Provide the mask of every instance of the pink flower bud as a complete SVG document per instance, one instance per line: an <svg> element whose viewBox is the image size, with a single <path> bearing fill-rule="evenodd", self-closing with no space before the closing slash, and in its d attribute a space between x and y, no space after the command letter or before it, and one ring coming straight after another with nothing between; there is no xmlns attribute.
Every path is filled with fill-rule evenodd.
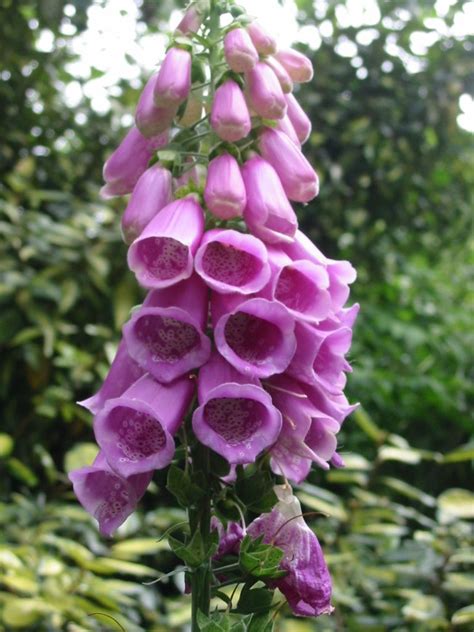
<svg viewBox="0 0 474 632"><path fill-rule="evenodd" d="M231 155L226 153L218 156L211 161L209 165L206 184L204 192L204 199L208 208L214 216L226 220L242 216L246 203L246 191L237 160Z"/></svg>
<svg viewBox="0 0 474 632"><path fill-rule="evenodd" d="M172 177L170 172L157 164L144 172L137 183L122 218L121 223L122 233L125 241L128 245L135 240L141 233L145 227L158 213L161 209L171 202L172 196Z"/></svg>
<svg viewBox="0 0 474 632"><path fill-rule="evenodd" d="M299 139L302 144L306 142L311 133L312 125L310 120L293 94L286 95L286 98L288 107L287 114Z"/></svg>
<svg viewBox="0 0 474 632"><path fill-rule="evenodd" d="M293 89L293 82L291 78L283 66L272 56L265 59L265 63L271 68L277 77L280 83L282 89L284 93L291 93Z"/></svg>
<svg viewBox="0 0 474 632"><path fill-rule="evenodd" d="M157 107L168 108L176 106L182 103L188 97L191 86L191 72L192 58L189 51L179 48L173 47L168 50L161 67L156 81L154 84L154 102Z"/></svg>
<svg viewBox="0 0 474 632"><path fill-rule="evenodd" d="M202 21L202 13L197 10L196 6L191 6L185 13L176 30L185 35L189 35L198 31L201 25Z"/></svg>
<svg viewBox="0 0 474 632"><path fill-rule="evenodd" d="M251 129L251 121L247 105L241 89L235 81L231 80L226 80L216 91L212 105L211 118L211 125L220 138L229 142L235 142L244 138L248 135Z"/></svg>
<svg viewBox="0 0 474 632"><path fill-rule="evenodd" d="M298 51L289 48L288 50L280 51L275 55L277 59L287 71L291 78L296 83L303 83L310 82L314 75L313 65L309 58Z"/></svg>
<svg viewBox="0 0 474 632"><path fill-rule="evenodd" d="M298 147L302 146L301 145L300 141L290 120L286 114L283 118L278 121L276 128L286 134L294 144Z"/></svg>
<svg viewBox="0 0 474 632"><path fill-rule="evenodd" d="M119 146L107 160L103 169L103 176L106 183L101 190L101 196L105 198L128 194L132 191L139 178L145 170L154 152L168 143L168 132L146 139L134 126L124 138Z"/></svg>
<svg viewBox="0 0 474 632"><path fill-rule="evenodd" d="M266 31L258 22L254 21L247 26L247 30L254 45L258 52L262 55L273 55L277 50L277 45L275 39L270 35Z"/></svg>
<svg viewBox="0 0 474 632"><path fill-rule="evenodd" d="M143 135L148 138L161 133L171 127L178 108L177 105L166 107L157 107L154 102L154 89L159 75L157 73L149 79L142 92L138 102L135 117L135 121L138 128Z"/></svg>
<svg viewBox="0 0 474 632"><path fill-rule="evenodd" d="M231 30L227 33L224 39L224 48L225 58L230 68L235 72L246 72L252 69L259 60L259 55L253 44L248 32L241 28Z"/></svg>
<svg viewBox="0 0 474 632"><path fill-rule="evenodd" d="M301 202L309 202L319 193L319 182L317 174L300 150L282 131L267 128L261 133L259 144L262 156L273 166L280 179L286 194L290 200Z"/></svg>
<svg viewBox="0 0 474 632"><path fill-rule="evenodd" d="M273 167L259 156L254 156L243 165L242 172L247 193L247 205L244 211L244 218L251 232L264 241L270 243L275 243L283 241L291 242L297 229L297 218L286 196L279 178Z"/></svg>
<svg viewBox="0 0 474 632"><path fill-rule="evenodd" d="M167 287L191 276L193 269L193 257L201 240L204 227L204 213L197 201L193 197L189 196L173 202L161 210L158 214L146 227L142 233L131 245L128 252L128 265L135 274L139 283L145 288L162 288Z"/></svg>
<svg viewBox="0 0 474 632"><path fill-rule="evenodd" d="M250 100L253 108L262 118L275 119L279 119L284 116L287 108L286 100L278 80L275 74L269 66L262 62L258 62L253 69L246 74L246 79L249 91Z"/></svg>

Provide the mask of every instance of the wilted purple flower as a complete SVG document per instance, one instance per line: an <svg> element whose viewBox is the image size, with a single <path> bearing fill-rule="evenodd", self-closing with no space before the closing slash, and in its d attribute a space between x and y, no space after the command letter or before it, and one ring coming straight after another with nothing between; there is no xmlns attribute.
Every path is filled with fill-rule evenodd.
<svg viewBox="0 0 474 632"><path fill-rule="evenodd" d="M164 59L153 87L153 94L154 102L157 107L166 108L174 107L180 105L188 97L191 86L191 72L192 60L191 53L187 50L175 47L171 47L168 51Z"/></svg>
<svg viewBox="0 0 474 632"><path fill-rule="evenodd" d="M238 295L225 295L216 293L212 295L211 310L214 327L214 336L216 345L220 353L240 372L248 376L263 378L282 372L287 368L295 352L296 344L294 333L294 319L283 305L260 298L246 299Z"/></svg>
<svg viewBox="0 0 474 632"><path fill-rule="evenodd" d="M311 133L312 125L310 120L293 94L286 95L287 106L287 115L301 143L304 144L308 139Z"/></svg>
<svg viewBox="0 0 474 632"><path fill-rule="evenodd" d="M213 215L221 219L226 220L242 216L247 200L245 187L237 160L228 153L224 153L213 159L209 164L205 189L204 192L204 199L207 206Z"/></svg>
<svg viewBox="0 0 474 632"><path fill-rule="evenodd" d="M250 71L246 73L246 81L250 98L251 104L256 113L263 118L270 119L280 119L285 115L287 107L286 100L279 81L273 70L265 62L258 62Z"/></svg>
<svg viewBox="0 0 474 632"><path fill-rule="evenodd" d="M158 381L167 383L204 364L210 356L210 340L204 333L207 322L208 308L208 291L205 285L196 274L189 279L162 290L155 290L149 293L142 307L134 312L129 322L122 329L129 353L142 368L151 373Z"/></svg>
<svg viewBox="0 0 474 632"><path fill-rule="evenodd" d="M249 294L259 292L270 279L270 270L267 251L264 244L254 236L233 230L214 229L206 232L195 257L195 269L210 288L221 293L230 293Z"/></svg>
<svg viewBox="0 0 474 632"><path fill-rule="evenodd" d="M273 166L280 179L286 194L290 200L301 202L309 202L319 193L319 182L317 174L300 150L283 132L273 129L265 128L260 136L260 148L263 158Z"/></svg>
<svg viewBox="0 0 474 632"><path fill-rule="evenodd" d="M152 471L125 478L112 471L103 454L99 453L92 465L75 470L69 473L69 478L73 484L74 491L79 501L87 511L98 521L100 531L103 535L111 537L116 530L136 508L138 502L145 492L153 475Z"/></svg>
<svg viewBox="0 0 474 632"><path fill-rule="evenodd" d="M276 76L284 93L287 94L292 92L293 88L293 82L291 78L285 69L278 60L270 56L264 60L267 65L272 69Z"/></svg>
<svg viewBox="0 0 474 632"><path fill-rule="evenodd" d="M190 35L198 31L200 27L202 22L203 16L196 5L191 5L185 13L176 30L181 33L185 35Z"/></svg>
<svg viewBox="0 0 474 632"><path fill-rule="evenodd" d="M128 265L135 274L139 283L145 288L162 288L167 287L191 276L193 269L193 258L201 239L204 228L204 212L193 196L188 196L173 202L162 209L158 214L145 228L142 233L131 245L128 252Z"/></svg>
<svg viewBox="0 0 474 632"><path fill-rule="evenodd" d="M108 399L119 397L125 391L144 374L144 370L131 358L127 350L126 344L123 339L119 345L115 356L106 378L98 392L95 395L77 403L94 414L98 413L102 408Z"/></svg>
<svg viewBox="0 0 474 632"><path fill-rule="evenodd" d="M269 258L272 269L272 280L270 286L270 298L284 304L290 312L297 318L314 324L324 320L332 313L332 302L329 290L329 276L325 267L306 260L294 261L279 248L275 247L269 247Z"/></svg>
<svg viewBox="0 0 474 632"><path fill-rule="evenodd" d="M144 172L139 179L134 189L121 221L122 233L125 241L128 245L135 240L142 232L148 223L157 215L159 211L171 202L172 196L172 177L171 172L156 164Z"/></svg>
<svg viewBox="0 0 474 632"><path fill-rule="evenodd" d="M289 486L275 486L275 490L279 501L270 513L263 514L249 525L247 532L254 539L262 535L264 543L271 544L283 550L284 556L280 564L281 569L288 571L285 576L272 582L285 596L294 613L299 616L317 616L331 613L334 608L330 604L332 588L330 575L317 537L304 521L300 504Z"/></svg>
<svg viewBox="0 0 474 632"><path fill-rule="evenodd" d="M295 83L304 83L309 82L312 80L314 73L312 62L307 56L293 49L283 50L276 53L277 60L281 63Z"/></svg>
<svg viewBox="0 0 474 632"><path fill-rule="evenodd" d="M277 50L277 46L276 41L258 22L254 21L247 26L247 30L254 45L258 52L262 55L273 55Z"/></svg>
<svg viewBox="0 0 474 632"><path fill-rule="evenodd" d="M167 107L157 107L154 101L154 91L156 83L158 79L158 72L150 77L142 92L137 105L135 117L136 125L145 138L151 137L166 131L170 128L179 107L175 105Z"/></svg>
<svg viewBox="0 0 474 632"><path fill-rule="evenodd" d="M241 28L231 29L225 36L224 41L224 52L227 63L232 70L237 73L246 72L252 69L259 60L259 55L247 31Z"/></svg>
<svg viewBox="0 0 474 632"><path fill-rule="evenodd" d="M218 353L214 352L209 362L200 369L198 380L198 394L199 406L194 413L192 422L194 432L199 441L225 458L231 463L239 464L253 462L260 452L271 445L277 438L281 428L281 415L272 404L270 396L262 388L257 378L245 377L224 360Z"/></svg>
<svg viewBox="0 0 474 632"><path fill-rule="evenodd" d="M253 156L242 166L242 173L247 193L247 205L244 211L244 218L248 227L252 233L267 243L291 242L296 232L298 226L296 216L287 198L281 182L276 171L269 163L258 156Z"/></svg>
<svg viewBox="0 0 474 632"><path fill-rule="evenodd" d="M194 382L187 376L168 385L162 385L149 375L144 375L118 398L108 400L104 407L94 419L94 431L96 439L111 468L122 476L127 477L132 475L166 467L172 460L175 449L173 436L177 431L191 402L194 390Z"/></svg>
<svg viewBox="0 0 474 632"><path fill-rule="evenodd" d="M345 359L345 355L351 347L352 333L351 328L345 327L329 332L319 330L315 327L301 322L296 322L295 333L297 341L297 349L288 368L288 374L308 384L317 383L330 392L336 393L342 390L345 385L344 371L351 371L350 365Z"/></svg>
<svg viewBox="0 0 474 632"><path fill-rule="evenodd" d="M334 260L326 258L304 233L297 231L295 236L295 240L290 244L284 247L285 250L293 260L306 259L312 261L318 265L324 265L328 272L330 280L329 290L331 295L334 312L338 312L347 301L350 291L348 286L356 280L356 272L350 262L342 260Z"/></svg>
<svg viewBox="0 0 474 632"><path fill-rule="evenodd" d="M103 169L103 177L106 184L101 190L101 197L108 198L123 195L130 193L145 170L154 152L168 143L168 132L149 138L145 138L136 127L133 127L124 138L119 146L107 160Z"/></svg>
<svg viewBox="0 0 474 632"><path fill-rule="evenodd" d="M250 116L246 102L242 92L239 86L235 81L228 79L215 92L211 113L211 124L214 130L220 138L229 142L235 142L244 138L249 134L251 127L251 123Z"/></svg>

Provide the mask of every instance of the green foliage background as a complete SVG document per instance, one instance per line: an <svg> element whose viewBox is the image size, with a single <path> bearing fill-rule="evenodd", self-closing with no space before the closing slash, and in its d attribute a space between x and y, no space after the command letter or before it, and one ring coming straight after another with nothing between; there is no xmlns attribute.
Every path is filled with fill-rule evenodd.
<svg viewBox="0 0 474 632"><path fill-rule="evenodd" d="M377 32L371 44L361 44L367 26L343 28L337 17L344 0L316 3L298 0L300 24L323 27L322 45L313 53L316 70L315 83L302 87L298 95L312 119L314 131L305 149L322 177L320 198L300 211L303 227L329 256L352 259L360 274L352 295L362 306L352 354L354 373L349 383L352 399L362 401L362 408L347 421L341 438L348 469L325 474L315 471L299 493L306 509L323 514L313 520L335 579L336 616L312 622L280 619L279 630L311 630L471 630L474 625L474 564L472 470L474 444L469 407L472 403L472 291L469 274L472 261L472 216L473 168L472 137L456 125L459 95L473 90L472 42L445 35L417 56L410 47L413 33L430 31L435 12L431 1L380 0L381 21L369 27ZM159 473L139 515L131 519L114 543L105 542L72 497L65 472L91 458L91 421L74 403L94 390L107 370L122 325L140 295L128 271L117 226L123 201L105 205L98 197L103 160L122 136L121 115L132 111L138 93L122 80L110 113L98 114L86 96L74 111L64 106L63 86L76 78L66 68L73 57L60 24L73 24L77 34L87 27L89 0L75 0L75 15L66 17L63 0L0 0L0 117L3 137L0 146L0 389L2 417L0 447L0 630L78 631L126 628L127 632L180 629L189 615L189 604L181 598L175 580L144 586L178 563L160 536L183 515L172 508ZM166 19L176 3L143 1L140 18L150 30L167 29ZM51 29L56 44L52 53L40 53L35 45L42 29ZM335 51L341 40L357 43L357 56L343 57ZM444 20L449 26L467 3L455 0ZM419 65L418 72L407 71L406 58ZM395 57L387 52L395 41L400 51Z"/></svg>

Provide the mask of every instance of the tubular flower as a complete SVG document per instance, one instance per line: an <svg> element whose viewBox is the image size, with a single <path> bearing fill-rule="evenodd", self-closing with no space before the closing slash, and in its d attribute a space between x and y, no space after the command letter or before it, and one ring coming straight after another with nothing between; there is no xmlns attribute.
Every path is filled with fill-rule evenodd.
<svg viewBox="0 0 474 632"><path fill-rule="evenodd" d="M291 243L297 229L297 219L292 207L287 198L278 175L274 168L269 163L258 156L253 156L242 166L242 173L247 193L247 203L244 213L244 218L248 227L253 234L268 243L287 242Z"/></svg>
<svg viewBox="0 0 474 632"><path fill-rule="evenodd" d="M263 118L270 119L281 119L285 115L287 107L286 100L279 81L272 69L266 64L262 62L258 62L250 71L246 73L246 78L251 104L256 113Z"/></svg>
<svg viewBox="0 0 474 632"><path fill-rule="evenodd" d="M94 420L94 430L96 439L103 453L113 470L125 477L166 467L172 460L175 449L173 437L180 425L193 396L194 384L189 378L184 378L166 386L158 382L148 375L144 375L119 397L109 400Z"/></svg>
<svg viewBox="0 0 474 632"><path fill-rule="evenodd" d="M280 62L295 83L303 83L310 82L313 78L314 73L312 64L308 57L293 49L276 52L276 59Z"/></svg>
<svg viewBox="0 0 474 632"><path fill-rule="evenodd" d="M319 193L319 180L316 173L298 147L289 139L287 135L277 130L267 128L260 134L260 148L262 156L273 166L280 179L286 194L290 200L301 202L309 202Z"/></svg>
<svg viewBox="0 0 474 632"><path fill-rule="evenodd" d="M172 174L167 170L157 164L143 172L136 185L122 218L121 223L122 232L125 242L129 244L135 240L142 232L146 226L159 212L163 208L171 202L172 198Z"/></svg>
<svg viewBox="0 0 474 632"><path fill-rule="evenodd" d="M155 151L168 143L168 136L167 132L146 139L135 126L127 134L119 146L107 160L103 169L103 178L106 183L101 190L101 197L108 198L124 195L130 193L147 167L149 162Z"/></svg>
<svg viewBox="0 0 474 632"><path fill-rule="evenodd" d="M256 64L259 60L259 55L248 33L243 28L237 28L228 32L224 39L224 53L227 63L232 70L239 73L250 71Z"/></svg>
<svg viewBox="0 0 474 632"><path fill-rule="evenodd" d="M284 556L280 564L281 569L288 571L285 576L272 582L285 596L295 615L302 616L317 616L331 613L333 609L330 602L332 589L331 578L317 537L304 521L300 504L289 486L276 486L274 489L279 501L270 513L263 514L249 525L247 532L253 539L263 535L263 543L271 543L284 551Z"/></svg>
<svg viewBox="0 0 474 632"><path fill-rule="evenodd" d="M191 86L191 70L192 60L190 52L180 48L172 47L167 53L153 86L153 96L156 107L171 108L181 104L188 97Z"/></svg>
<svg viewBox="0 0 474 632"><path fill-rule="evenodd" d="M270 396L262 388L257 378L245 377L224 360L216 351L209 361L199 372L198 385L198 397L199 405L193 416L193 430L199 440L233 464L253 462L259 454L276 440L281 429L281 414L273 405Z"/></svg>
<svg viewBox="0 0 474 632"><path fill-rule="evenodd" d="M216 91L212 105L211 118L211 124L214 130L220 138L229 142L235 142L244 138L249 134L251 127L250 115L242 92L238 84L234 81L230 79L222 84Z"/></svg>
<svg viewBox="0 0 474 632"><path fill-rule="evenodd" d="M198 276L195 275L189 279L163 290L155 290L149 293L142 307L135 312L130 320L123 328L123 333L129 354L143 370L148 372L161 382L168 383L205 363L210 355L210 340L204 333L207 317L208 305L207 288Z"/></svg>
<svg viewBox="0 0 474 632"><path fill-rule="evenodd" d="M158 72L150 77L143 90L138 102L135 117L135 123L141 133L147 138L155 136L168 130L171 126L177 112L178 107L174 105L166 107L157 107L154 101L154 94L155 86L159 77Z"/></svg>
<svg viewBox="0 0 474 632"><path fill-rule="evenodd" d="M135 274L139 283L146 288L161 288L168 287L191 276L193 269L193 258L202 236L204 228L204 212L194 197L187 197L173 202L162 209L154 219L148 224L141 234L131 245L128 252L128 265Z"/></svg>
<svg viewBox="0 0 474 632"><path fill-rule="evenodd" d="M274 57L270 56L265 59L265 63L272 69L276 76L284 93L287 94L291 93L293 89L293 82L291 78L288 73L279 61Z"/></svg>
<svg viewBox="0 0 474 632"><path fill-rule="evenodd" d="M74 491L78 499L85 509L98 521L100 532L110 538L117 529L136 508L138 502L145 492L151 480L153 471L135 475L125 478L119 475L111 469L103 454L99 453L92 465L75 470L69 473L69 478L72 482Z"/></svg>
<svg viewBox="0 0 474 632"><path fill-rule="evenodd" d="M253 21L248 25L247 30L254 45L258 52L262 55L271 55L277 52L277 47L276 40L257 22Z"/></svg>
<svg viewBox="0 0 474 632"><path fill-rule="evenodd" d="M206 185L204 191L204 199L207 207L214 216L221 219L226 220L242 216L247 200L245 187L237 160L227 152L216 157L210 162L207 175Z"/></svg>
<svg viewBox="0 0 474 632"><path fill-rule="evenodd" d="M301 107L294 95L290 94L286 95L287 107L287 114L290 121L301 144L304 144L308 139L311 133L312 125L309 118Z"/></svg>
<svg viewBox="0 0 474 632"><path fill-rule="evenodd" d="M267 251L264 244L255 237L232 230L213 229L205 234L195 258L195 268L197 272L210 288L217 292L226 294L230 293L247 294L258 292L270 280L270 268Z"/></svg>

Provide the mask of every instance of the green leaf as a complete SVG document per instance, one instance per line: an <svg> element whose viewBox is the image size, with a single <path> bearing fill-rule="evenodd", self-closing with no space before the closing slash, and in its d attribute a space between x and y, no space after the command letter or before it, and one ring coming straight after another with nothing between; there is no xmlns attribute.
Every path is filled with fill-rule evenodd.
<svg viewBox="0 0 474 632"><path fill-rule="evenodd" d="M243 570L254 577L271 579L284 576L286 572L280 570L280 563L284 554L280 548L262 543L262 537L255 540L246 535L240 547L239 564Z"/></svg>
<svg viewBox="0 0 474 632"><path fill-rule="evenodd" d="M11 474L16 478L20 480L24 483L30 487L35 487L38 483L38 479L35 473L24 463L16 458L12 457L7 460L7 467Z"/></svg>
<svg viewBox="0 0 474 632"><path fill-rule="evenodd" d="M455 612L452 616L451 622L456 626L461 625L467 625L474 622L474 605L470 605L460 609Z"/></svg>
<svg viewBox="0 0 474 632"><path fill-rule="evenodd" d="M213 554L217 548L217 540L218 536L217 531L212 532L210 543L206 546L200 533L197 529L192 537L183 542L171 535L168 538L170 546L174 553L184 561L186 565L192 568L197 568Z"/></svg>
<svg viewBox="0 0 474 632"><path fill-rule="evenodd" d="M2 615L3 621L6 625L15 628L28 628L32 630L32 626L38 622L43 616L54 611L53 607L42 600L36 599L14 598L6 602Z"/></svg>
<svg viewBox="0 0 474 632"><path fill-rule="evenodd" d="M466 519L474 519L474 494L467 489L453 488L445 491L438 497L439 521L444 524L452 522L459 518Z"/></svg>
<svg viewBox="0 0 474 632"><path fill-rule="evenodd" d="M196 484L192 482L188 474L178 467L174 465L171 465L168 472L166 487L176 498L182 507L187 508L195 505L204 495L204 490Z"/></svg>
<svg viewBox="0 0 474 632"><path fill-rule="evenodd" d="M0 459L4 458L9 456L13 450L14 444L13 438L9 435L4 433L0 433Z"/></svg>
<svg viewBox="0 0 474 632"><path fill-rule="evenodd" d="M92 464L98 453L98 448L96 444L83 442L75 444L73 448L66 453L64 461L64 465L66 473L69 473L74 470Z"/></svg>
<svg viewBox="0 0 474 632"><path fill-rule="evenodd" d="M201 632L230 632L231 626L231 622L228 615L221 613L217 612L213 613L209 617L205 615L200 611L198 611L197 617L199 628Z"/></svg>
<svg viewBox="0 0 474 632"><path fill-rule="evenodd" d="M261 613L269 610L271 606L273 598L273 591L271 591L266 588L258 588L247 590L244 588L241 593L237 607L237 611L246 614Z"/></svg>
<svg viewBox="0 0 474 632"><path fill-rule="evenodd" d="M153 555L162 550L168 550L168 543L164 540L158 541L152 538L141 538L139 539L132 539L123 541L113 545L111 548L112 555L117 558L128 560L144 555Z"/></svg>
<svg viewBox="0 0 474 632"><path fill-rule="evenodd" d="M263 472L257 471L248 475L244 473L243 477L238 479L235 485L235 490L237 495L245 506L250 510L256 513L264 513L270 511L277 502L277 498L273 489L275 483L272 475L268 472Z"/></svg>

